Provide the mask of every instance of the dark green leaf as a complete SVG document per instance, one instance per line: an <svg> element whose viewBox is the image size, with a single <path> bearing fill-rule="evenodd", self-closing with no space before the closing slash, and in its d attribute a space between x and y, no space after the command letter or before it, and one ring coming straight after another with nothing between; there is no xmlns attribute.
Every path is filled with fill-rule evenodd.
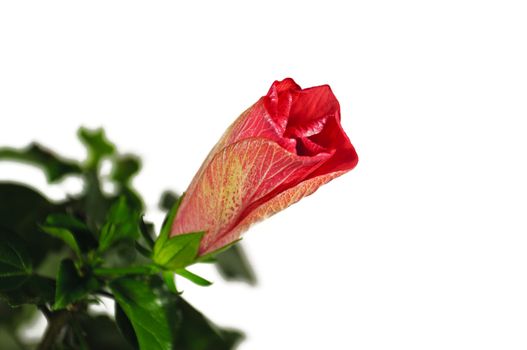
<svg viewBox="0 0 527 350"><path fill-rule="evenodd" d="M193 273L185 269L179 269L175 272L179 275L189 280L198 285L203 286L209 286L213 283L205 279L200 276Z"/></svg>
<svg viewBox="0 0 527 350"><path fill-rule="evenodd" d="M134 155L126 155L120 156L115 158L114 162L111 175L111 179L119 184L124 187L129 187L132 179L139 171L141 167L141 163L140 158Z"/></svg>
<svg viewBox="0 0 527 350"><path fill-rule="evenodd" d="M56 289L55 300L53 307L55 310L64 308L68 305L83 299L86 295L100 287L99 283L91 274L80 275L72 260L67 259L62 262L59 270Z"/></svg>
<svg viewBox="0 0 527 350"><path fill-rule="evenodd" d="M180 196L174 192L170 191L164 191L160 199L159 206L162 209L168 211L172 208L173 208L176 203L179 199Z"/></svg>
<svg viewBox="0 0 527 350"><path fill-rule="evenodd" d="M36 166L42 168L46 175L48 182L53 183L61 180L64 176L72 174L81 174L82 171L78 163L70 160L62 159L49 150L36 143L33 143L24 149L0 148L0 160L5 159L25 162Z"/></svg>
<svg viewBox="0 0 527 350"><path fill-rule="evenodd" d="M156 264L170 270L175 271L178 269L183 268L195 262L197 257L200 243L205 232L197 232L193 233L183 234L174 236L165 241L164 245L160 247L156 244L154 251L153 259Z"/></svg>
<svg viewBox="0 0 527 350"><path fill-rule="evenodd" d="M166 307L172 317L173 331L174 340L173 349L197 350L229 350L234 349L239 342L243 339L243 334L238 331L219 328L193 307L181 297L172 294Z"/></svg>
<svg viewBox="0 0 527 350"><path fill-rule="evenodd" d="M132 324L126 315L119 303L115 303L114 310L115 317L116 323L122 335L134 349L139 349L139 344Z"/></svg>
<svg viewBox="0 0 527 350"><path fill-rule="evenodd" d="M234 349L244 336L238 331L218 327L197 310L194 308L179 295L168 290L164 281L158 275L153 275L148 277L148 287L159 297L167 316L171 328L173 345L171 349L198 350L229 350Z"/></svg>
<svg viewBox="0 0 527 350"><path fill-rule="evenodd" d="M107 221L102 229L99 241L99 251L104 251L117 242L121 240L135 240L140 236L141 232L139 225L140 221L140 214L129 206L125 198L121 197L110 209Z"/></svg>
<svg viewBox="0 0 527 350"><path fill-rule="evenodd" d="M215 256L217 269L224 278L228 280L237 280L246 282L252 285L256 284L256 278L252 268L251 267L241 246L239 243L234 245L225 251L220 253Z"/></svg>
<svg viewBox="0 0 527 350"><path fill-rule="evenodd" d="M161 305L158 298L147 284L143 282L129 278L122 278L111 282L110 287L116 300L119 304L130 321L134 329L140 348L144 350L172 349L171 342L171 335L166 312Z"/></svg>
<svg viewBox="0 0 527 350"><path fill-rule="evenodd" d="M106 315L99 315L95 316L81 313L78 313L73 316L72 322L76 322L81 330L84 337L84 340L90 350L131 350L135 349L129 345L122 336L117 327L115 322ZM79 344L71 344L73 349L80 349ZM70 327L67 332L71 332L73 331Z"/></svg>
<svg viewBox="0 0 527 350"><path fill-rule="evenodd" d="M0 183L0 226L9 230L0 230L0 240L9 240L13 233L18 235L25 241L26 247L31 257L34 266L38 266L47 254L51 251L55 251L63 247L63 243L51 237L42 234L38 224L43 223L48 214L52 212L59 211L59 208L51 203L38 192L28 187L22 185L11 183Z"/></svg>
<svg viewBox="0 0 527 350"><path fill-rule="evenodd" d="M20 285L18 285L16 289L10 290L0 291L0 298L13 307L17 307L26 304L34 304L39 305L53 302L55 290L55 281L52 279L35 275L31 275Z"/></svg>
<svg viewBox="0 0 527 350"><path fill-rule="evenodd" d="M10 234L8 233L5 240L0 241L0 290L12 290L17 288L25 282L29 278L32 273L32 263L29 255L24 245L23 241L18 238L15 234Z"/></svg>
<svg viewBox="0 0 527 350"><path fill-rule="evenodd" d="M88 157L86 163L87 168L92 169L98 167L103 157L113 155L115 151L115 146L109 141L108 141L102 128L91 130L84 128L79 128L78 135L83 144L87 147L88 151Z"/></svg>

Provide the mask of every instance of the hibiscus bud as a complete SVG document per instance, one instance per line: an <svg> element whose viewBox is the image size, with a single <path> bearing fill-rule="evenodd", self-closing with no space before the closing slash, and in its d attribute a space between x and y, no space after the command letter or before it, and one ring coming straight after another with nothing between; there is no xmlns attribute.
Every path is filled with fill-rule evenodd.
<svg viewBox="0 0 527 350"><path fill-rule="evenodd" d="M199 250L199 256L221 248L236 240L250 225L284 209L304 197L311 194L320 186L354 168L358 160L357 154L340 124L340 106L328 85L301 89L291 78L273 83L268 93L247 110L230 126L210 153L190 184L183 199L171 229L171 236L192 232L205 231Z"/></svg>

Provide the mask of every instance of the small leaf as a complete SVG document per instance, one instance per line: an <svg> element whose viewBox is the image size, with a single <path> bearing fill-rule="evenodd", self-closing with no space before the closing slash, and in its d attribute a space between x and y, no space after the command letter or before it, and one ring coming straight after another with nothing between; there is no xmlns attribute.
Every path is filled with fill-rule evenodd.
<svg viewBox="0 0 527 350"><path fill-rule="evenodd" d="M73 261L66 258L61 264L58 275L55 298L55 302L53 306L55 310L64 308L70 304L78 301L82 299L91 292L100 287L100 284L93 276L89 275L80 276Z"/></svg>
<svg viewBox="0 0 527 350"><path fill-rule="evenodd" d="M86 252L97 247L97 242L94 236L85 223L70 215L59 213L55 213L48 216L43 226L47 229L51 228L54 229L66 229L71 235L75 243L81 252ZM76 249L69 243L65 241L74 250Z"/></svg>
<svg viewBox="0 0 527 350"><path fill-rule="evenodd" d="M67 229L58 227L48 226L41 226L41 228L44 232L62 240L64 242L72 249L79 258L83 255L72 232Z"/></svg>
<svg viewBox="0 0 527 350"><path fill-rule="evenodd" d="M140 236L141 232L139 225L140 221L140 217L139 213L130 208L125 198L121 197L110 209L106 223L102 229L99 241L99 251L103 252L104 251L117 242L121 240L135 240Z"/></svg>
<svg viewBox="0 0 527 350"><path fill-rule="evenodd" d="M79 128L78 135L83 144L87 147L88 151L88 157L86 163L87 168L95 168L99 165L101 160L106 156L114 154L115 150L115 146L109 141L108 141L102 128L91 130L84 128Z"/></svg>
<svg viewBox="0 0 527 350"><path fill-rule="evenodd" d="M124 187L129 187L132 179L139 171L141 168L141 163L140 158L134 155L125 155L123 156L116 157L112 168L111 179L119 184Z"/></svg>
<svg viewBox="0 0 527 350"><path fill-rule="evenodd" d="M197 232L193 233L183 234L174 236L165 241L164 245L156 250L157 244L154 248L154 252L153 259L156 264L172 271L185 267L195 262L196 260L201 240L205 232Z"/></svg>
<svg viewBox="0 0 527 350"><path fill-rule="evenodd" d="M25 162L41 168L45 172L48 182L53 183L59 181L67 175L76 174L81 174L82 170L77 162L60 158L51 151L36 143L33 143L24 149L0 148L0 160L4 159Z"/></svg>
<svg viewBox="0 0 527 350"><path fill-rule="evenodd" d="M249 263L240 243L232 246L228 249L216 255L216 266L221 275L227 280L236 280L245 282L252 285L256 284L256 278L252 268Z"/></svg>
<svg viewBox="0 0 527 350"><path fill-rule="evenodd" d="M163 308L160 301L148 285L143 282L129 278L121 278L111 282L110 287L116 300L130 321L134 329L141 350L142 349L155 350L172 349L171 342L171 334L167 317L166 312Z"/></svg>
<svg viewBox="0 0 527 350"><path fill-rule="evenodd" d="M174 272L183 277L200 286L209 286L213 283L205 279L200 276L193 273L185 269L179 269Z"/></svg>

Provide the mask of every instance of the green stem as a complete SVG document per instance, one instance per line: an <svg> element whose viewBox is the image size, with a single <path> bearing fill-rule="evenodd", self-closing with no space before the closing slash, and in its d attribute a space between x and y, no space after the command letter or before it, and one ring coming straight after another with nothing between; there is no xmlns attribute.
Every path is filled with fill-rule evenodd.
<svg viewBox="0 0 527 350"><path fill-rule="evenodd" d="M98 276L105 276L126 275L141 275L145 274L149 275L154 274L161 272L160 268L154 265L147 265L143 266L136 266L120 268L97 268L93 269L94 274Z"/></svg>

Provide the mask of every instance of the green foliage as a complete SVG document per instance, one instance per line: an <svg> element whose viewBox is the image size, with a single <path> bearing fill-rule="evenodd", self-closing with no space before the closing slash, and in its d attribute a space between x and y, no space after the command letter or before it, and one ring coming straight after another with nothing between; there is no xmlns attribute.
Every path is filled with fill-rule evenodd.
<svg viewBox="0 0 527 350"><path fill-rule="evenodd" d="M91 315L87 313L76 313L71 320L71 325L77 325L78 330L74 330L71 326L66 330L68 331L66 339L70 339L70 349L83 349L80 345L82 342L85 346L84 349L103 350L132 350L136 348L130 346L120 333L114 320L107 316L103 315Z"/></svg>
<svg viewBox="0 0 527 350"><path fill-rule="evenodd" d="M90 169L98 166L100 162L105 156L109 156L115 153L115 146L111 142L106 139L105 133L103 129L90 130L85 128L80 128L78 134L79 138L83 144L87 147L88 151L88 156L86 162L86 167Z"/></svg>
<svg viewBox="0 0 527 350"><path fill-rule="evenodd" d="M45 222L41 227L42 231L60 239L66 244L80 257L82 253L85 253L97 247L98 244L96 238L85 223L76 218L71 215L59 213L49 215L46 219Z"/></svg>
<svg viewBox="0 0 527 350"><path fill-rule="evenodd" d="M175 271L191 264L196 260L199 248L199 245L204 234L204 232L198 232L194 233L184 234L173 236L166 240L162 246L156 245L154 248L154 252L153 259L155 263L169 270Z"/></svg>
<svg viewBox="0 0 527 350"><path fill-rule="evenodd" d="M0 160L22 161L42 169L50 183L59 181L70 175L80 176L84 183L83 192L60 202L52 202L36 190L21 184L0 183L0 349L35 347L17 336L19 327L40 309L48 319L48 329L38 349L139 349L232 350L243 337L240 332L219 328L183 299L177 289L174 276L186 278L201 286L209 286L211 282L189 271L187 267L193 264L216 259L226 277L254 281L254 276L242 252L231 248L224 252L218 251L204 257L199 257L199 247L204 231L170 237L170 230L182 197L172 192L166 192L160 204L169 212L157 237L154 224L143 221L144 203L131 184L141 167L141 161L137 156L119 154L102 129L92 130L80 128L78 136L87 149L87 157L84 162L67 160L34 143L23 150L0 148ZM115 319L90 313L89 305L100 300L101 295L115 299ZM101 162L106 159L113 163L110 177L102 178L99 173ZM114 184L115 192L109 195L101 189L105 180Z"/></svg>
<svg viewBox="0 0 527 350"><path fill-rule="evenodd" d="M0 240L4 241L8 241L13 237L22 239L34 265L38 266L49 252L58 251L62 246L60 242L53 238L42 234L39 226L50 213L61 211L61 208L57 205L52 203L34 189L19 184L9 183L0 183L0 226L5 229L0 231Z"/></svg>
<svg viewBox="0 0 527 350"><path fill-rule="evenodd" d="M243 334L238 331L230 329L223 329L217 326L213 323L181 297L171 295L165 302L165 306L173 319L171 323L175 325L173 344L173 349L198 350L226 350L233 349L243 338Z"/></svg>
<svg viewBox="0 0 527 350"><path fill-rule="evenodd" d="M174 192L170 191L166 191L162 193L159 203L159 207L163 210L168 211L170 211L178 201L180 197L179 195Z"/></svg>
<svg viewBox="0 0 527 350"><path fill-rule="evenodd" d="M122 186L129 187L133 177L138 173L141 168L141 163L140 159L136 156L132 155L124 155L126 156L117 157L114 163L111 175L111 179Z"/></svg>
<svg viewBox="0 0 527 350"><path fill-rule="evenodd" d="M134 240L140 237L141 231L140 225L141 214L132 208L127 202L126 197L120 197L114 205L110 208L106 224L103 226L99 240L99 251L103 252L113 245L117 242L123 240Z"/></svg>
<svg viewBox="0 0 527 350"><path fill-rule="evenodd" d="M171 334L167 316L153 291L145 284L133 279L125 277L114 281L109 285L116 300L130 321L137 337L138 344L141 349L162 350L171 350Z"/></svg>
<svg viewBox="0 0 527 350"><path fill-rule="evenodd" d="M81 251L73 234L71 231L65 228L49 226L41 226L42 230L47 233L55 237L60 239L70 247L73 251L79 258L82 256Z"/></svg>
<svg viewBox="0 0 527 350"><path fill-rule="evenodd" d="M177 269L175 272L179 275L193 282L198 285L203 286L209 286L213 283L183 268L180 269Z"/></svg>
<svg viewBox="0 0 527 350"><path fill-rule="evenodd" d="M100 286L100 282L89 272L80 273L72 260L66 259L61 263L57 278L56 286L55 301L53 307L54 310L62 309L72 304L85 298L88 294L97 290Z"/></svg>
<svg viewBox="0 0 527 350"><path fill-rule="evenodd" d="M54 183L62 180L65 176L75 174L81 174L82 170L78 163L58 157L49 150L36 143L33 143L24 149L19 150L11 148L0 148L0 160L13 160L28 163L36 166L42 168L49 182Z"/></svg>

